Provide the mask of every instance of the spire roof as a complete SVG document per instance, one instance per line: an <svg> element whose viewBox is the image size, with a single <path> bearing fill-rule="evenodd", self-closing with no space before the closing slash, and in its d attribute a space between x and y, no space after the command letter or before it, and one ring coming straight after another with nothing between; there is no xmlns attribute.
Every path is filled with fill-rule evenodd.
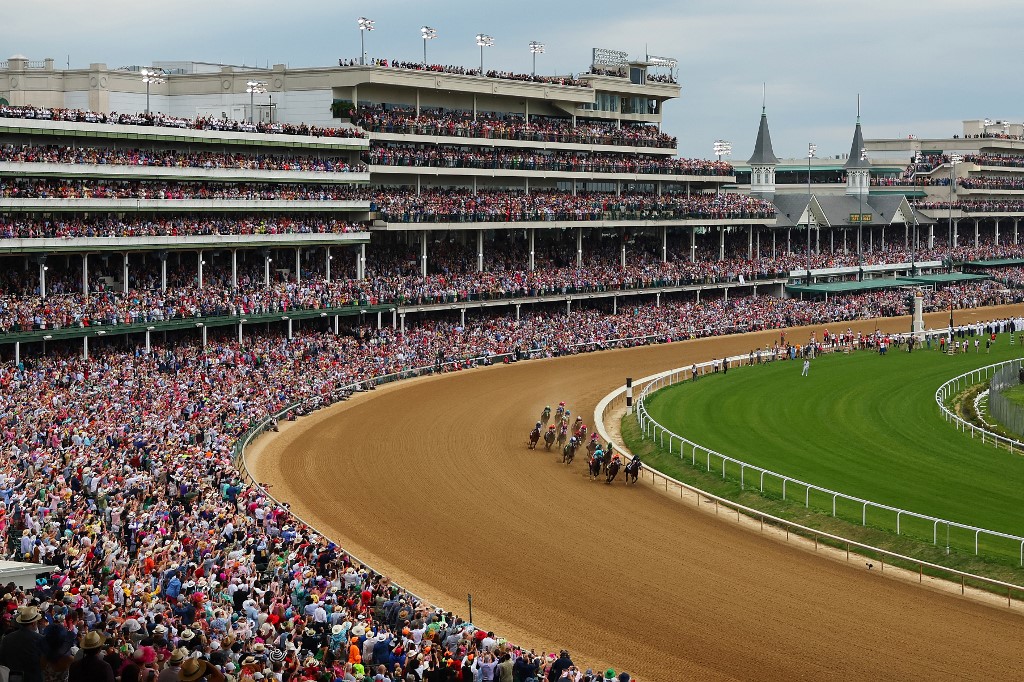
<svg viewBox="0 0 1024 682"><path fill-rule="evenodd" d="M859 115L858 115L849 157L847 161L844 165L844 169L852 169L871 168L871 162L865 158L862 158L862 151L864 148L864 142Z"/></svg>
<svg viewBox="0 0 1024 682"><path fill-rule="evenodd" d="M774 165L780 161L773 153L772 145L765 108L763 105L757 137L753 154L747 162L752 165Z"/></svg>

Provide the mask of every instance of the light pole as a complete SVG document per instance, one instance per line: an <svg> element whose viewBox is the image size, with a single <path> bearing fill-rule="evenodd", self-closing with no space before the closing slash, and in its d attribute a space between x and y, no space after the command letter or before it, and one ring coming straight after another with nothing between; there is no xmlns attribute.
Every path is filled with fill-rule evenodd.
<svg viewBox="0 0 1024 682"><path fill-rule="evenodd" d="M423 66L426 67L427 63L427 42L438 37L437 29L427 26L423 26L420 30L423 43Z"/></svg>
<svg viewBox="0 0 1024 682"><path fill-rule="evenodd" d="M476 34L476 43L480 48L480 68L479 75L483 77L484 73L483 67L484 63L483 56L485 47L490 47L494 45L494 39L492 36L485 34Z"/></svg>
<svg viewBox="0 0 1024 682"><path fill-rule="evenodd" d="M721 156L731 156L732 148L731 142L719 139L714 142L713 148L713 152L716 156L719 163L721 162ZM716 197L719 196L721 183L716 183Z"/></svg>
<svg viewBox="0 0 1024 682"><path fill-rule="evenodd" d="M246 92L250 94L250 123L254 125L254 94L265 94L267 91L267 83L262 81L249 81L246 83L247 87Z"/></svg>
<svg viewBox="0 0 1024 682"><path fill-rule="evenodd" d="M150 112L150 88L151 84L162 84L166 81L163 69L157 68L155 69L142 69L140 72L142 77L142 81L146 84L146 108L145 112L148 116Z"/></svg>
<svg viewBox="0 0 1024 682"><path fill-rule="evenodd" d="M952 217L954 188L956 180L955 168L957 164L961 162L963 158L960 154L952 154L949 156L950 162L949 195L948 206L948 246L950 257L950 264L952 264L952 255L954 246L953 225Z"/></svg>
<svg viewBox="0 0 1024 682"><path fill-rule="evenodd" d="M365 32L374 30L374 26L375 22L365 17L359 17L357 21L360 33L361 43L360 65L365 65Z"/></svg>
<svg viewBox="0 0 1024 682"><path fill-rule="evenodd" d="M811 284L811 195L811 160L815 157L816 151L816 145L813 143L808 143L807 159L808 163L807 185L808 189L807 218L807 251L806 255L807 269L807 284Z"/></svg>
<svg viewBox="0 0 1024 682"><path fill-rule="evenodd" d="M532 40L529 44L530 51L532 55L532 76L536 77L536 62L537 54L543 54L546 48L544 44Z"/></svg>

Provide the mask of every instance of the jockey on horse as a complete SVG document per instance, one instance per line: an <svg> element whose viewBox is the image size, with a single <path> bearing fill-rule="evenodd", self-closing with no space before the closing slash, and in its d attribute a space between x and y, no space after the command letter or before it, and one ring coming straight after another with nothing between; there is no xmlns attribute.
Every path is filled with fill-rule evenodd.
<svg viewBox="0 0 1024 682"><path fill-rule="evenodd" d="M545 407L542 413L542 421L547 422L550 418L551 414L551 410L550 406L545 406Z"/></svg>
<svg viewBox="0 0 1024 682"><path fill-rule="evenodd" d="M602 462L605 453L598 447L592 454L588 463L589 472L591 480L595 479L601 474Z"/></svg>
<svg viewBox="0 0 1024 682"><path fill-rule="evenodd" d="M546 449L550 450L552 445L556 439L555 425L550 425L545 432L543 437L545 444Z"/></svg>
<svg viewBox="0 0 1024 682"><path fill-rule="evenodd" d="M542 424L539 420L536 424L534 429L530 432L529 439L529 449L535 449L538 441L540 440L542 428Z"/></svg>
<svg viewBox="0 0 1024 682"><path fill-rule="evenodd" d="M576 450L578 446L578 442L574 436L563 449L563 463L571 464L575 456Z"/></svg>
<svg viewBox="0 0 1024 682"><path fill-rule="evenodd" d="M613 482L621 466L621 460L618 454L614 454L607 466L607 474L606 483L610 484Z"/></svg>
<svg viewBox="0 0 1024 682"><path fill-rule="evenodd" d="M560 448L565 444L568 438L568 426L563 421L558 429L557 439L557 443Z"/></svg>
<svg viewBox="0 0 1024 682"><path fill-rule="evenodd" d="M642 471L643 465L639 457L634 455L628 464L626 465L624 470L625 474L625 479L628 484L632 478L632 483L636 483L640 473Z"/></svg>
<svg viewBox="0 0 1024 682"><path fill-rule="evenodd" d="M561 420L566 411L565 406L565 401L560 401L556 409L556 419Z"/></svg>

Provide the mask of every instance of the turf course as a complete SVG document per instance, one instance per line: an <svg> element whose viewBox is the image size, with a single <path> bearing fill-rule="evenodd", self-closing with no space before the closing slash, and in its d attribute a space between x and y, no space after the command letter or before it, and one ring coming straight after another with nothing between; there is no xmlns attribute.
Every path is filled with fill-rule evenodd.
<svg viewBox="0 0 1024 682"><path fill-rule="evenodd" d="M1024 535L1021 493L1024 483L1024 456L985 445L944 422L933 394L942 382L969 369L1024 355L1024 348L1009 345L1009 335L1000 335L990 354L973 352L951 357L934 350L891 350L886 357L867 351L823 356L813 361L809 377L801 377L801 360L732 369L660 391L647 398L649 414L669 429L711 449L749 463L823 487L884 504L1005 533ZM902 533L932 540L933 524L902 518ZM1020 553L1019 545L982 538L982 548L1010 557ZM840 500L836 515L861 522L862 506ZM869 509L867 524L894 530L895 518ZM811 493L811 506L831 512L832 498ZM974 534L960 531L950 544L973 547ZM803 504L805 488L789 484L787 497ZM767 495L781 494L781 484L764 480ZM712 470L721 473L721 462L712 460ZM746 481L757 487L756 475Z"/></svg>

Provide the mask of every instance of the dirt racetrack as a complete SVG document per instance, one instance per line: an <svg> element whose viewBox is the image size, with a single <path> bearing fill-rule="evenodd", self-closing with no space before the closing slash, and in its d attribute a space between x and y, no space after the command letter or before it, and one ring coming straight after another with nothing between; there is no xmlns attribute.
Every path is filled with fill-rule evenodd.
<svg viewBox="0 0 1024 682"><path fill-rule="evenodd" d="M728 354L744 353L779 337L774 331L490 367L389 385L288 425L280 434L259 439L247 457L256 480L272 484L273 495L356 556L433 603L465 615L467 593L472 592L475 623L517 643L548 652L566 646L578 664L625 669L641 680L722 679L1020 679L1024 626L1020 611L995 607L888 579L858 563L840 564L697 511L646 485L627 488L620 479L612 486L587 480L584 457L566 469L553 452L527 450L525 437L544 405L564 400L589 423L596 403L625 379ZM1024 313L1024 306L956 312L957 323ZM906 331L909 318L880 321L885 330ZM876 322L830 325L831 329L875 329ZM810 331L797 328L787 338L803 343ZM948 314L928 315L929 326L941 324Z"/></svg>

